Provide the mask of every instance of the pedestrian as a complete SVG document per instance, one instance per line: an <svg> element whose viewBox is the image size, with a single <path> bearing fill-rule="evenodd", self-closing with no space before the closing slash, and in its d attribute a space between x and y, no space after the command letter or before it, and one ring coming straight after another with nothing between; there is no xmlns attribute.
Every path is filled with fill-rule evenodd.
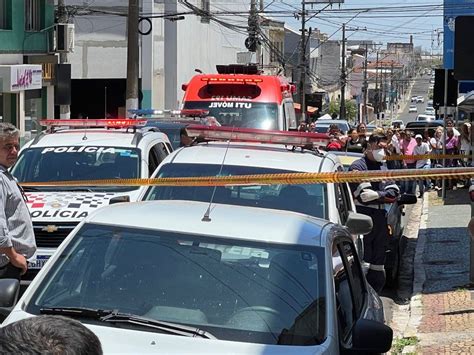
<svg viewBox="0 0 474 355"><path fill-rule="evenodd" d="M430 140L430 144L431 152L432 155L439 155L443 153L443 129L442 127L438 127L435 131L433 136ZM442 167L443 160L439 159L433 159L432 158L431 163L432 168L437 168ZM442 180L439 179L435 181L434 187L436 190L440 190L442 185Z"/></svg>
<svg viewBox="0 0 474 355"><path fill-rule="evenodd" d="M425 155L430 154L430 148L428 143L424 142L421 134L417 134L415 137L416 143L417 143L413 151L413 155L417 156L418 155ZM416 159L416 169L431 169L431 162L429 158L424 158L422 159ZM431 189L431 181L428 179L419 179L418 182L419 189L419 193L418 197L422 199L425 189L425 183Z"/></svg>
<svg viewBox="0 0 474 355"><path fill-rule="evenodd" d="M299 127L298 126L298 131L302 132L306 132L307 130L307 126L305 122L303 121L301 121Z"/></svg>
<svg viewBox="0 0 474 355"><path fill-rule="evenodd" d="M357 130L359 137L363 144L363 148L366 149L367 143L367 128L365 123L362 122L357 125Z"/></svg>
<svg viewBox="0 0 474 355"><path fill-rule="evenodd" d="M100 341L94 333L80 322L63 316L41 315L20 320L0 328L0 354L43 354L60 355L64 354L75 355L102 355L103 353Z"/></svg>
<svg viewBox="0 0 474 355"><path fill-rule="evenodd" d="M458 151L459 140L458 139L459 136L455 136L454 128L453 127L449 127L448 129L447 127L447 132L445 147L447 156L448 155L456 155ZM457 165L457 160L455 159L447 159L446 162L446 167L456 167ZM448 182L448 189L458 188L457 187L457 180L449 179Z"/></svg>
<svg viewBox="0 0 474 355"><path fill-rule="evenodd" d="M19 148L19 130L13 125L9 123L0 123L0 238L0 278L15 278L20 280L21 276L27 272L27 259L34 255L36 250L36 246L32 223L28 208L26 204L26 197L23 191L14 178L8 170L17 161Z"/></svg>
<svg viewBox="0 0 474 355"><path fill-rule="evenodd" d="M384 182L376 182L372 183L364 182L359 184L355 183L349 184L355 200L357 212L370 216L373 221L373 230L363 238L364 252L363 261L369 265L366 277L369 284L379 293L382 289L385 283L385 272L384 268L386 252L386 248L389 240L387 217L385 206L386 203L392 203L396 202L400 194L400 188L393 182L388 181ZM353 162L348 171L358 171L387 170L387 166L383 163L386 152L386 148L388 143L387 136L372 134L368 139L367 148L363 157Z"/></svg>
<svg viewBox="0 0 474 355"><path fill-rule="evenodd" d="M347 137L343 135L343 132L342 132L337 124L331 124L328 130L329 142L325 148L329 151L341 151L345 150L346 141Z"/></svg>
<svg viewBox="0 0 474 355"><path fill-rule="evenodd" d="M416 142L412 135L412 132L407 130L404 134L404 138L402 139L401 146L401 151L403 155L408 156L413 155L413 151L417 143ZM416 185L414 181L403 181L401 185L403 193L411 194L415 194ZM402 167L405 169L416 169L416 161L413 159L404 159L402 162Z"/></svg>
<svg viewBox="0 0 474 355"><path fill-rule="evenodd" d="M364 143L359 137L357 130L353 128L349 131L348 136L348 138L346 142L346 151L348 152L352 152L363 153L364 149L363 144Z"/></svg>
<svg viewBox="0 0 474 355"><path fill-rule="evenodd" d="M465 166L469 166L469 158L471 154L471 124L466 122L462 124L460 135L458 139L458 145L459 153L466 156L466 158L462 159L461 163Z"/></svg>

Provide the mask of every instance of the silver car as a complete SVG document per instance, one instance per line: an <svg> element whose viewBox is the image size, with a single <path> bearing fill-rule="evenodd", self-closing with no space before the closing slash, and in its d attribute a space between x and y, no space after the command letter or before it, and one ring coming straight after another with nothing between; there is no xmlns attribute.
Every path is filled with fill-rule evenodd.
<svg viewBox="0 0 474 355"><path fill-rule="evenodd" d="M155 352L170 354L262 354L262 349L267 354L337 354L346 350L355 350L365 353L389 351L392 340L392 330L384 324L382 302L366 282L351 235L368 233L372 227L372 220L366 216L351 213L345 227L299 213L252 207L236 206L190 201L151 201L103 207L88 217L70 234L40 272L3 324L42 314L57 314L78 319L98 336L105 353L130 353L139 354ZM0 306L8 306L14 301L18 280L4 279L0 281Z"/></svg>

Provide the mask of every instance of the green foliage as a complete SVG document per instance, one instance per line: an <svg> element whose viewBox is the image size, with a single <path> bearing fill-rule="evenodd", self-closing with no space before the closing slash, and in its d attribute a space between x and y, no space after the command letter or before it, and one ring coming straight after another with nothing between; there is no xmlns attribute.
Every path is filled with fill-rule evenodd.
<svg viewBox="0 0 474 355"><path fill-rule="evenodd" d="M419 343L419 339L415 336L414 337L396 338L393 342L391 352L393 354L401 354L404 348L404 347L409 346L416 345Z"/></svg>
<svg viewBox="0 0 474 355"><path fill-rule="evenodd" d="M345 100L346 111L346 115L345 119L349 121L355 119L357 115L357 105L355 101L353 100ZM338 100L334 100L329 103L329 107L328 112L331 116L335 114L339 116L340 110L340 101Z"/></svg>

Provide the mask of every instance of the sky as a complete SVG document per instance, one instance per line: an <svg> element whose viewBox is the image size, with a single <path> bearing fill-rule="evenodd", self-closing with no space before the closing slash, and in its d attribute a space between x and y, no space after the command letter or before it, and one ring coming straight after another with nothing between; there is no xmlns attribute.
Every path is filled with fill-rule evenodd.
<svg viewBox="0 0 474 355"><path fill-rule="evenodd" d="M331 39L340 39L342 35L341 31L342 23L346 22L351 30L347 32L347 39L369 39L378 43L395 42L408 42L412 33L415 46L420 46L425 50L433 54L442 52L443 44L443 32L442 0L345 0L344 4L332 6L333 11L324 11L308 22L306 26L317 28L331 36ZM301 27L301 21L294 18L293 14L301 8L301 0L264 0L265 10L271 12L270 17L277 19L284 20L288 26L296 30ZM311 11L310 16L317 10L323 9L327 4L305 5Z"/></svg>

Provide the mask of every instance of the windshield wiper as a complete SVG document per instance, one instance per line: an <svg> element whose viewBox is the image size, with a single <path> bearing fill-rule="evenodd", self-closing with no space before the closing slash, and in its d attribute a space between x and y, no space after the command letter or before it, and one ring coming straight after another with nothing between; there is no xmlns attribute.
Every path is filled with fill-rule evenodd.
<svg viewBox="0 0 474 355"><path fill-rule="evenodd" d="M101 318L101 321L107 322L118 323L126 323L138 325L156 329L173 334L191 337L200 337L208 339L217 339L214 335L204 330L197 328L174 323L166 322L152 319L131 314L116 312L112 312L112 313Z"/></svg>
<svg viewBox="0 0 474 355"><path fill-rule="evenodd" d="M36 191L40 191L40 189L36 187L28 186L21 186L23 190L27 192Z"/></svg>
<svg viewBox="0 0 474 355"><path fill-rule="evenodd" d="M126 313L121 313L116 310L107 310L78 307L45 307L40 309L41 314L63 315L66 316L92 319L104 322L117 323L127 323L155 329L172 334L193 337L200 337L210 339L217 339L215 336L208 332L198 328L183 325L179 324L161 321Z"/></svg>
<svg viewBox="0 0 474 355"><path fill-rule="evenodd" d="M40 309L40 314L61 315L73 317L80 317L101 320L99 319L114 312L113 310L106 310L89 308L81 307L44 307Z"/></svg>

